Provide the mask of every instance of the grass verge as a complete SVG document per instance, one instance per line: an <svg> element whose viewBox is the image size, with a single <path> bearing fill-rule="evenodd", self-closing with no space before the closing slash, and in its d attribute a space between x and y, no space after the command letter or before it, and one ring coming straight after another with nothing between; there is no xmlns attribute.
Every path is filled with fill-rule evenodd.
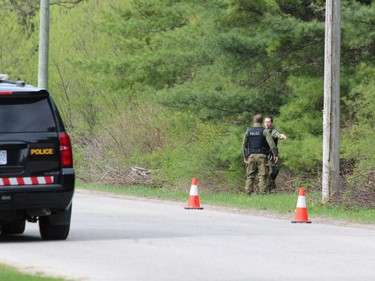
<svg viewBox="0 0 375 281"><path fill-rule="evenodd" d="M205 193L203 189L199 194L201 205L207 204L231 207L247 210L265 211L270 213L287 215L290 214L290 218L293 219L298 197L298 193L294 194L289 194L285 193L265 195L256 195L248 196L244 194L210 193ZM346 204L335 204L329 203L325 204L321 203L321 192L314 192L310 193L306 192L306 199L309 218L315 217L355 222L364 223L375 223L375 209L356 207ZM157 188L153 188L145 186L117 186L101 185L85 184L79 183L76 188L98 191L107 192L124 195L129 195L141 197L180 201L183 202L188 200L189 190L185 192L168 190Z"/></svg>
<svg viewBox="0 0 375 281"><path fill-rule="evenodd" d="M63 281L67 279L65 279L48 277L43 275L37 274L30 274L18 271L18 270L10 266L2 264L0 264L0 280L13 281Z"/></svg>

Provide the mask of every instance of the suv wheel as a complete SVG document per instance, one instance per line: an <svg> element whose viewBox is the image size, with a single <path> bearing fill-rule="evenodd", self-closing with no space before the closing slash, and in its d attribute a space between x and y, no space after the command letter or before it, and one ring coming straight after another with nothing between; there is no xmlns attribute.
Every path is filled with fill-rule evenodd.
<svg viewBox="0 0 375 281"><path fill-rule="evenodd" d="M71 206L68 210L62 213L54 214L48 216L40 217L39 220L39 228L41 236L43 240L64 240L68 237L70 229L70 219L72 207ZM61 224L61 218L65 222Z"/></svg>
<svg viewBox="0 0 375 281"><path fill-rule="evenodd" d="M26 222L25 219L23 219L21 220L16 221L9 223L3 224L1 227L1 233L2 235L15 234L22 234L25 230L25 226Z"/></svg>

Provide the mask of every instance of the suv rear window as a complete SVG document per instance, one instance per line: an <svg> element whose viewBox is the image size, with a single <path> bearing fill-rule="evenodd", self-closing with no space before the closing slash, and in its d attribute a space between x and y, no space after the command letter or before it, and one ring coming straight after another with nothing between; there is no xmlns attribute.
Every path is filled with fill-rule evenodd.
<svg viewBox="0 0 375 281"><path fill-rule="evenodd" d="M49 102L47 97L25 97L19 98L1 98L0 103L0 133L34 132L49 132L56 131L56 126Z"/></svg>

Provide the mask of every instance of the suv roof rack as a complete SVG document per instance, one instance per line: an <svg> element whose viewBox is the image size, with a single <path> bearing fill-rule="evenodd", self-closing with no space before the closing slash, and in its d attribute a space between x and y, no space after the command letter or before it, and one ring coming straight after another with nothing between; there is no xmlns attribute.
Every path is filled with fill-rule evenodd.
<svg viewBox="0 0 375 281"><path fill-rule="evenodd" d="M9 80L9 75L7 74L0 74L0 83L4 83L13 84L17 86L24 87L26 85L24 81L17 81Z"/></svg>
<svg viewBox="0 0 375 281"><path fill-rule="evenodd" d="M0 79L1 81L5 80L9 80L9 75L7 74L0 74Z"/></svg>

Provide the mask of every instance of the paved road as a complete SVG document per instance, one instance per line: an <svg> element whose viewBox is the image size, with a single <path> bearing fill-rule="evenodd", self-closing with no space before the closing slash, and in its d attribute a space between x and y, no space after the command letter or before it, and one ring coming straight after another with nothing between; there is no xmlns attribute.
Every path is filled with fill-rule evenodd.
<svg viewBox="0 0 375 281"><path fill-rule="evenodd" d="M292 224L289 219L273 219L226 211L203 205L204 210L185 210L183 204L177 202L169 203L98 194L85 191L77 191L74 200L71 233L67 241L53 242L44 242L40 240L37 225L28 223L25 235L4 238L0 238L0 262L6 262L30 271L38 271L79 280L91 280L110 281L114 280L145 281L185 281L198 280L202 281L293 280L341 280L375 280L375 233L373 229L337 226L317 223L310 217L312 224Z"/></svg>

